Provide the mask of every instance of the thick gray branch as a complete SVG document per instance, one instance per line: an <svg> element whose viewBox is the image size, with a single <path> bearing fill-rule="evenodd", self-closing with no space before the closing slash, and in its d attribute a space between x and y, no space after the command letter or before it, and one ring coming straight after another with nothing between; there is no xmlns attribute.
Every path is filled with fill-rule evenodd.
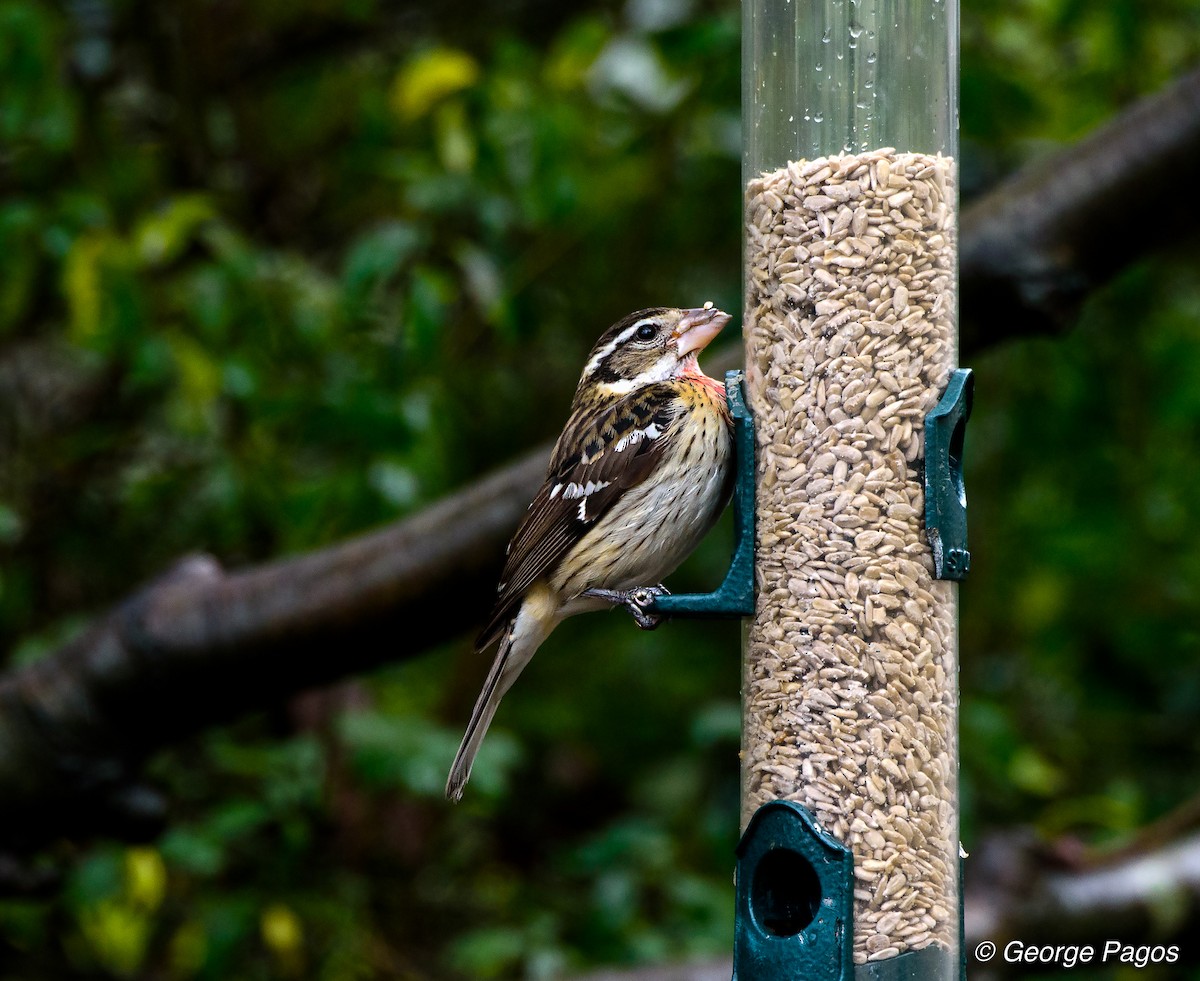
<svg viewBox="0 0 1200 981"><path fill-rule="evenodd" d="M1088 291L1134 260L1156 249L1164 249L1197 232L1188 209L1179 205L1178 188L1190 186L1200 175L1200 71L1194 71L1135 105L1075 145L1023 169L965 209L961 221L960 273L963 304L962 344L967 351L999 339L1065 327Z"/></svg>
<svg viewBox="0 0 1200 981"><path fill-rule="evenodd" d="M491 596L506 537L518 521L543 474L548 450L540 448L503 470L399 523L323 550L228 574L210 557L191 557L102 618L72 643L27 668L0 676L0 844L34 845L59 831L89 832L143 819L149 800L130 786L131 772L146 755L179 736L273 702L293 692L415 655L482 618Z"/></svg>
<svg viewBox="0 0 1200 981"><path fill-rule="evenodd" d="M969 951L983 940L991 940L1001 948L1012 939L1034 944L1102 943L1109 939L1135 945L1163 943L1194 933L1200 922L1200 833L1194 832L1149 851L1121 855L1119 859L1072 869L1055 868L1052 856L1019 836L996 836L966 862L967 878L965 927ZM1193 962L1198 953L1188 948L1186 958Z"/></svg>

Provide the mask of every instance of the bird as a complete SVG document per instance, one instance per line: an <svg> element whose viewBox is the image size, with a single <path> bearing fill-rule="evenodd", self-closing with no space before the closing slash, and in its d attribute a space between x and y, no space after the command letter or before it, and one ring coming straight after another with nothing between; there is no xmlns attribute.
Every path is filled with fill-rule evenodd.
<svg viewBox="0 0 1200 981"><path fill-rule="evenodd" d="M674 571L718 519L732 490L732 423L723 382L703 374L696 358L732 318L709 302L698 308L648 308L624 316L603 333L591 351L575 391L568 420L554 447L545 479L510 541L493 610L475 645L481 651L499 645L449 773L445 796L460 801L477 753L499 703L550 633L567 617L623 603L647 630L659 621L643 610L649 596L667 591L657 583Z"/></svg>

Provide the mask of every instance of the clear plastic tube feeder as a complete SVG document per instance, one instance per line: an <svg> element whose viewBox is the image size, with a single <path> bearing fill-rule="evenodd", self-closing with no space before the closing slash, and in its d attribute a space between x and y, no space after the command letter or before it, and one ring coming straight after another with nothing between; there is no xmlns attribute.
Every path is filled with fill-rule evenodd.
<svg viewBox="0 0 1200 981"><path fill-rule="evenodd" d="M853 961L865 965L932 947L957 975L959 924L956 583L936 578L924 501L925 423L956 367L956 186L958 10L956 0L744 0L745 258L746 390L757 432L756 612L747 629L744 661L743 824L768 800L792 800L853 853Z"/></svg>

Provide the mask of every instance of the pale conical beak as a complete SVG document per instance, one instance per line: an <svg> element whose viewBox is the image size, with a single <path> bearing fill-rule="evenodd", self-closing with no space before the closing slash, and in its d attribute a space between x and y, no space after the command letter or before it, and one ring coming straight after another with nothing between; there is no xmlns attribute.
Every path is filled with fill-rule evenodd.
<svg viewBox="0 0 1200 981"><path fill-rule="evenodd" d="M709 307L689 309L683 311L683 315L674 331L672 336L677 339L679 357L684 357L691 353L703 350L731 320L730 315L720 310Z"/></svg>

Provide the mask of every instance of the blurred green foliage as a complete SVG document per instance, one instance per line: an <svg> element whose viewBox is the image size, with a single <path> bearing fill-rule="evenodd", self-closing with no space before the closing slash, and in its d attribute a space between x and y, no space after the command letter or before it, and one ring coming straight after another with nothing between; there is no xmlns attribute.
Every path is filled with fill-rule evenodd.
<svg viewBox="0 0 1200 981"><path fill-rule="evenodd" d="M602 328L627 310L658 303L740 305L739 33L737 5L673 0L413 8L371 0L0 1L0 646L17 665L37 658L180 553L203 548L231 566L316 547L414 510L557 431L585 352ZM565 624L508 699L460 808L441 802L441 781L484 668L465 639L428 658L273 710L160 755L150 769L175 802L171 829L151 846L61 846L68 886L52 899L0 901L0 978L547 978L595 964L670 960L728 952L732 934L731 855L737 827L738 629L680 623L643 637L619 614ZM975 359L981 397L967 447L975 569L963 595L963 837L1017 822L1099 843L1120 838L1189 794L1198 754L1200 578L1199 285L1194 254L1147 259L1099 294L1068 338L1001 344ZM967 188L1083 132L1184 69L1200 50L1200 13L1191 1L976 0L963 9L963 121ZM678 576L676 586L711 584L728 552L725 529Z"/></svg>

